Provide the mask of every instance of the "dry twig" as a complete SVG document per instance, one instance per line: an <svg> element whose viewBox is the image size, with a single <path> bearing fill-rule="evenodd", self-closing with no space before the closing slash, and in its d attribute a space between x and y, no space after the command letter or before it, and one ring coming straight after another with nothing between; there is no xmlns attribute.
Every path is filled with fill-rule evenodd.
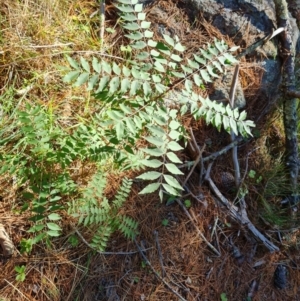
<svg viewBox="0 0 300 301"><path fill-rule="evenodd" d="M192 174L195 168L198 164L199 162L202 158L203 151L205 150L205 144L200 150L199 146L198 146L192 130L191 128L189 129L193 144L192 147L198 154L196 160L194 162L193 166L188 175L184 181L182 185L183 186L185 186L188 180ZM201 176L200 174L200 178L201 180Z"/></svg>
<svg viewBox="0 0 300 301"><path fill-rule="evenodd" d="M158 233L155 229L154 234L156 243L159 257L159 259L162 271L162 277L165 277L166 275L166 273L163 262L163 258L160 245L159 242Z"/></svg>
<svg viewBox="0 0 300 301"><path fill-rule="evenodd" d="M235 140L226 146L224 147L220 150L216 152L215 152L208 156L201 159L203 160L200 161L206 162L211 160L215 160L218 157L226 153L241 142L242 140L243 142L243 137L237 137ZM185 163L177 167L182 168L193 166L195 161L192 161Z"/></svg>
<svg viewBox="0 0 300 301"><path fill-rule="evenodd" d="M195 228L200 237L204 240L208 247L218 256L220 256L220 252L210 243L199 229L194 222L193 218L192 217L186 208L183 204L179 199L176 199L177 202L183 210L188 217Z"/></svg>
<svg viewBox="0 0 300 301"><path fill-rule="evenodd" d="M241 225L247 227L249 231L267 247L271 252L277 251L280 249L276 246L263 235L253 224L249 219L245 208L239 208L230 202L225 198L217 187L214 183L210 176L210 172L212 164L212 162L208 167L205 179L208 182L211 189L216 195L223 204L225 205L229 212L231 217L235 220Z"/></svg>
<svg viewBox="0 0 300 301"><path fill-rule="evenodd" d="M100 28L100 35L101 51L102 51L103 44L104 38L105 22L105 0L100 0L100 23L101 21Z"/></svg>
<svg viewBox="0 0 300 301"><path fill-rule="evenodd" d="M184 298L170 286L170 284L164 280L154 268L146 256L143 252L142 248L139 245L136 240L134 240L140 255L146 263L151 269L157 278L165 284L171 292L175 294L181 301L188 301Z"/></svg>

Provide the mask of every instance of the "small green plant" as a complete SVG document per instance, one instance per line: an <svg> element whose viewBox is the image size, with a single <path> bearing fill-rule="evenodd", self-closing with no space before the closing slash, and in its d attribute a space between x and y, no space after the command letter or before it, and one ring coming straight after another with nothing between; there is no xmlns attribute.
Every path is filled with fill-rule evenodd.
<svg viewBox="0 0 300 301"><path fill-rule="evenodd" d="M187 200L184 201L184 203L185 207L189 209L192 205L192 202L191 201L187 199Z"/></svg>
<svg viewBox="0 0 300 301"><path fill-rule="evenodd" d="M256 171L254 170L250 170L248 174L249 177L253 179L254 179L256 175Z"/></svg>
<svg viewBox="0 0 300 301"><path fill-rule="evenodd" d="M226 294L227 293L221 293L220 297L221 301L228 301Z"/></svg>
<svg viewBox="0 0 300 301"><path fill-rule="evenodd" d="M255 170L250 170L248 174L249 178L254 179L255 179L257 184L261 183L262 179L263 179L262 176L257 176L257 174Z"/></svg>
<svg viewBox="0 0 300 301"><path fill-rule="evenodd" d="M70 243L72 247L76 247L78 245L79 241L76 235L71 235L70 237L69 235L68 242Z"/></svg>
<svg viewBox="0 0 300 301"><path fill-rule="evenodd" d="M163 219L162 221L162 225L166 227L169 223L169 220L167 219Z"/></svg>
<svg viewBox="0 0 300 301"><path fill-rule="evenodd" d="M27 253L27 254L31 253L32 249L34 243L32 239L21 239L20 246L21 247L20 252L23 253Z"/></svg>
<svg viewBox="0 0 300 301"><path fill-rule="evenodd" d="M137 233L137 223L132 218L125 216L119 214L119 210L128 196L131 190L132 180L124 178L120 187L113 200L109 201L103 194L106 183L106 175L100 172L95 174L87 187L83 192L82 198L70 204L69 213L79 218L78 223L86 226L95 227L96 231L92 239L91 246L100 251L104 250L111 235L111 234L117 230L121 231L125 237L133 239Z"/></svg>
<svg viewBox="0 0 300 301"><path fill-rule="evenodd" d="M16 280L16 281L21 282L23 282L25 280L26 276L25 272L26 268L26 266L24 265L20 266L15 266L15 268L14 268L17 273Z"/></svg>

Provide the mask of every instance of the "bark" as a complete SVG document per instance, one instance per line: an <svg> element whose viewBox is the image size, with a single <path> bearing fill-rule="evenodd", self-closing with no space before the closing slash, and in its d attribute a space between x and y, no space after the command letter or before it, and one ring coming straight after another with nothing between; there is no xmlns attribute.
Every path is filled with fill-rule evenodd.
<svg viewBox="0 0 300 301"><path fill-rule="evenodd" d="M298 99L294 97L290 97L289 95L296 90L294 66L295 66L295 48L296 46L293 42L293 34L290 22L289 21L289 17L286 0L274 0L277 15L278 27L284 27L285 31L280 34L281 48L281 55L283 59L283 81L285 93L283 110L284 112L285 141L286 147L286 162L291 180L292 190L296 188L299 170L298 163L298 152L297 129L297 111Z"/></svg>

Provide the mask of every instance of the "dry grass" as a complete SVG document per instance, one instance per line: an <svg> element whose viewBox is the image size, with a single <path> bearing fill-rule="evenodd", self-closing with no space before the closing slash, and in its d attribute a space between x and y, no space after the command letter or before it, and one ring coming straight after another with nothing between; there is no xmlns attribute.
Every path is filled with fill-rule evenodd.
<svg viewBox="0 0 300 301"><path fill-rule="evenodd" d="M239 226L231 223L222 207L218 206L211 192L206 187L198 187L198 178L194 175L190 182L191 188L204 196L207 202L207 207L195 201L189 210L197 226L205 236L221 253L221 257L215 257L200 238L189 220L177 205L166 206L160 203L156 195L139 196L140 184L136 183L123 211L139 222L139 242L149 249L145 253L155 270L161 272L158 250L153 231L157 230L167 277L164 279L187 300L220 300L220 293L226 293L228 300L246 300L252 282L256 280L259 285L254 300L300 300L300 287L298 246L299 242L298 231L288 232L283 239L282 253L270 254L260 245L253 255L254 244ZM6 112L11 113L16 107L23 108L26 103L42 105L59 117L57 121L62 127L67 128L77 123L78 118L87 118L92 114L94 101L87 92L62 84L60 67L66 66L65 53L90 55L89 51L100 51L98 16L90 17L97 9L96 1L68 0L31 0L10 1L0 0L1 25L0 46L0 100ZM19 249L21 240L30 238L28 214L20 213L20 203L18 191L11 179L1 178L0 219L18 249L10 260L1 258L0 301L47 300L55 301L138 300L177 300L175 296L158 280L137 254L129 255L102 255L93 253L80 238L76 247L72 246L69 239L74 233L71 218L66 216L62 221L63 235L51 241L50 246L43 243L36 245L30 255L20 254ZM159 1L155 4L167 12L161 15L150 6L147 10L157 32L159 25L174 30L188 48L189 55L214 37L225 39L231 45L230 40L200 18L192 26L188 15L182 11L188 11L183 2ZM239 151L245 156L241 160L241 166L245 169L246 154L253 148L261 147L256 153L252 153L249 159L249 168L263 174L275 163L270 154L270 148L263 139L284 140L274 122L262 133L260 139L242 147ZM242 84L249 102L250 117L256 116L262 100L255 97L262 71L252 63L244 61L241 65ZM210 138L211 143L207 147L204 155L218 150L229 142L228 135L206 126L201 122L192 122L187 116L185 123L193 128L198 144L203 145ZM273 273L278 263L284 263L288 268L289 287L283 291L276 290L273 285ZM82 186L86 184L94 170L94 165L86 166L78 162L72 175L75 182ZM136 251L136 246L116 232L108 247L108 251ZM256 215L260 207L254 200L259 186L250 182L248 200L250 216L263 227L266 227ZM118 29L113 35L105 37L105 46L109 54L118 56L119 46L125 43ZM230 154L216 160L213 171L215 176L221 171L232 171ZM106 192L109 197L113 196L120 183L121 175L112 173L108 179L109 185ZM16 281L15 266L26 265L26 277L24 282ZM116 18L112 6L107 4L107 26L114 27ZM235 258L231 242L238 248L243 257ZM189 155L183 152L180 158L189 160ZM269 231L270 237L275 241L276 233ZM84 238L89 239L89 232L83 232ZM254 267L259 261L263 264Z"/></svg>

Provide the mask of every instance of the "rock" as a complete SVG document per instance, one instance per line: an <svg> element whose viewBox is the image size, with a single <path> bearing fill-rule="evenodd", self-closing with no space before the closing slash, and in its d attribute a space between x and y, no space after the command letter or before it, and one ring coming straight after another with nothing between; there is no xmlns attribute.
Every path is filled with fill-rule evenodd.
<svg viewBox="0 0 300 301"><path fill-rule="evenodd" d="M278 88L281 81L281 64L278 60L272 59L266 59L261 62L261 66L265 69L265 72L262 78L261 83L261 92L266 98L267 99L273 98L278 92Z"/></svg>
<svg viewBox="0 0 300 301"><path fill-rule="evenodd" d="M185 0L195 7L194 14L195 18L200 12L214 26L219 29L222 34L230 36L237 45L250 45L256 42L262 38L270 34L277 26L275 6L273 0L263 0L259 1L249 0L194 0ZM279 84L281 80L281 63L278 57L278 38L276 37L256 50L260 55L260 62L265 70L259 93L261 99L268 101L273 100L278 93L279 88ZM222 82L211 96L212 99L219 100L223 98L228 98L229 89L223 89ZM243 96L242 89L238 88L241 96L237 98L237 107L242 107L246 104ZM226 86L227 79L223 82ZM256 61L259 59L256 56ZM228 79L230 82L230 75Z"/></svg>
<svg viewBox="0 0 300 301"><path fill-rule="evenodd" d="M4 226L1 223L0 225L0 244L2 248L3 254L5 257L9 257L13 254L14 246L9 236L5 230Z"/></svg>
<svg viewBox="0 0 300 301"><path fill-rule="evenodd" d="M229 94L233 76L233 70L222 76L216 80L215 80L213 84L214 92L208 96L211 100L215 100L219 102L223 102L226 106L229 102ZM234 105L234 107L243 108L246 106L246 102L243 90L241 85L239 81L238 81L236 89Z"/></svg>
<svg viewBox="0 0 300 301"><path fill-rule="evenodd" d="M263 0L259 1L247 0L242 1L238 0L188 0L196 9L197 13L202 11L204 16L208 20L225 35L228 35L235 38L234 39L237 43L246 38L250 44L263 37L267 34L271 33L274 28L276 28L276 15L274 2L271 0ZM247 28L247 35L245 35L245 31Z"/></svg>
<svg viewBox="0 0 300 301"><path fill-rule="evenodd" d="M274 276L274 284L276 288L281 289L285 289L287 285L287 270L285 266L280 264L281 265L278 265L275 271Z"/></svg>

